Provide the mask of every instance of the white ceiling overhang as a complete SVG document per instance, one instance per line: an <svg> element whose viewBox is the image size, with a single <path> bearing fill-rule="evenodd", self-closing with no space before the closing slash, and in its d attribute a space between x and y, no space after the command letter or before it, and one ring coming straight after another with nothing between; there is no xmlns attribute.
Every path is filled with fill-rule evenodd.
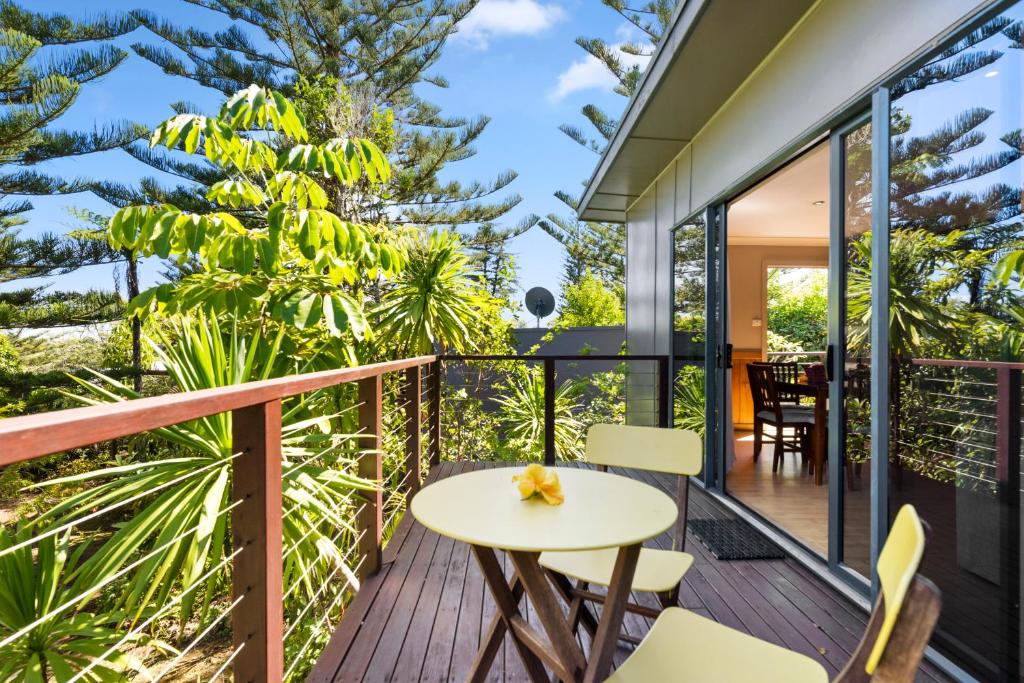
<svg viewBox="0 0 1024 683"><path fill-rule="evenodd" d="M813 0L681 0L671 26L654 56L635 94L630 100L615 132L591 177L580 203L579 212L582 219L624 222L626 209L637 199L723 105L813 4Z"/></svg>

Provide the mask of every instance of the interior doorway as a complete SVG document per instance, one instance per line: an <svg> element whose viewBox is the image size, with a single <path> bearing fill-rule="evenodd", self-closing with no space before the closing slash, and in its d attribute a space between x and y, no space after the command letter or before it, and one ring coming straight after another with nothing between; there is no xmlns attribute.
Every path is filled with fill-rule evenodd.
<svg viewBox="0 0 1024 683"><path fill-rule="evenodd" d="M829 554L829 494L825 472L815 477L812 432L815 427L814 399L781 390L788 383L808 384L808 367L823 368L827 343L829 256L829 144L818 144L727 205L727 245L726 256L728 343L732 345L732 364L726 384L726 404L732 409L724 424L733 453L726 461L725 484L727 493L824 558ZM771 365L772 387L766 387L765 363Z"/></svg>

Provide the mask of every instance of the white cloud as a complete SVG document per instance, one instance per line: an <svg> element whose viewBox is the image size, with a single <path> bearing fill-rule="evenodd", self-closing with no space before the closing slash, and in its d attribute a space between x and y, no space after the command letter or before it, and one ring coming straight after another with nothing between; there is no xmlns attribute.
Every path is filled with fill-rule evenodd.
<svg viewBox="0 0 1024 683"><path fill-rule="evenodd" d="M492 38L522 35L536 35L549 28L565 16L564 10L556 4L543 4L535 0L481 0L459 24L456 39L461 40L478 49L486 48Z"/></svg>
<svg viewBox="0 0 1024 683"><path fill-rule="evenodd" d="M559 74L557 82L549 95L552 101L560 101L572 93L592 89L611 91L618 83L616 79L602 62L592 55L588 54L582 59L573 63L565 70ZM628 54L621 51L621 43L610 46L617 52L621 64L626 68L634 65L645 66L649 58Z"/></svg>

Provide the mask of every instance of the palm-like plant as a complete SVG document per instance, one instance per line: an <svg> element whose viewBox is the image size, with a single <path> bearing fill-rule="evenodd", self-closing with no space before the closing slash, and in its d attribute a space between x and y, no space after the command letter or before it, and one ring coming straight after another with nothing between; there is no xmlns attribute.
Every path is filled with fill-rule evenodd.
<svg viewBox="0 0 1024 683"><path fill-rule="evenodd" d="M134 646L152 641L142 634L122 634L118 626L122 616L118 613L94 614L83 610L83 583L70 579L85 547L70 554L70 531L46 536L33 543L32 539L37 529L31 526L23 526L13 533L0 529L0 642L14 638L0 648L0 681L67 681L77 676L88 683L124 680L124 672L141 669L140 661L117 650L122 645Z"/></svg>
<svg viewBox="0 0 1024 683"><path fill-rule="evenodd" d="M693 431L704 438L706 425L705 418L705 377L703 367L686 366L682 369L675 385L674 418L675 426L679 428Z"/></svg>
<svg viewBox="0 0 1024 683"><path fill-rule="evenodd" d="M185 595L181 602L181 621L191 617L198 599L200 622L205 621L218 582L205 579L212 568L227 565L231 473L234 456L230 414L221 414L153 431L151 435L171 447L163 456L47 481L39 486L87 484L87 488L61 502L41 517L40 523L67 523L103 506L129 506L148 498L76 572L78 580L95 583L140 555L150 558L133 570L119 603L134 619L150 604L164 604L176 586ZM308 596L340 572L355 584L345 551L354 534L352 492L377 486L352 474L356 453L347 434L331 434L329 427L336 415L322 414L328 397L320 391L286 404L282 419L285 573L285 587L299 581ZM146 340L181 391L194 391L280 376L293 369L279 352L282 334L269 341L258 334L249 340L242 339L234 326L226 335L215 318L181 318L171 333L161 332ZM87 393L71 397L85 404L101 404L139 397L129 386L96 372L94 381L76 380Z"/></svg>
<svg viewBox="0 0 1024 683"><path fill-rule="evenodd" d="M953 290L946 278L958 276L946 272L960 236L957 232L942 237L925 230L894 230L890 237L890 272L889 339L890 351L895 358L907 357L928 339L948 341L959 322L945 311L935 290ZM871 232L867 231L850 245L852 251L848 287L849 345L854 348L866 348L870 338L871 312Z"/></svg>
<svg viewBox="0 0 1024 683"><path fill-rule="evenodd" d="M529 454L535 457L542 453L544 445L545 410L544 405L544 385L541 374L535 369L530 369L519 379L511 379L508 392L495 399L503 410L500 419L509 438L522 443ZM583 425L573 414L578 407L577 396L578 386L568 380L556 389L554 400L555 413L554 424L555 455L564 460L580 459L583 453L582 442Z"/></svg>
<svg viewBox="0 0 1024 683"><path fill-rule="evenodd" d="M399 356L430 353L435 345L460 352L478 345L479 340L474 340L470 331L481 318L483 296L477 284L471 279L468 259L457 236L447 231L439 231L428 236L412 238L406 268L396 277L394 286L385 293L378 310L380 338L397 341Z"/></svg>

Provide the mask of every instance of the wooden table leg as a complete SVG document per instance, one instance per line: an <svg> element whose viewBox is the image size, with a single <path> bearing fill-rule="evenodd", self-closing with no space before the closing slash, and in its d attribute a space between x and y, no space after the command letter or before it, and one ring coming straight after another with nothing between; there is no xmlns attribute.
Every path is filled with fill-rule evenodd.
<svg viewBox="0 0 1024 683"><path fill-rule="evenodd" d="M826 458L827 442L826 436L827 432L827 412L826 408L827 394L820 389L815 397L814 410L814 419L815 423L814 432L815 484L822 485Z"/></svg>
<svg viewBox="0 0 1024 683"><path fill-rule="evenodd" d="M535 683L548 683L548 677L540 658L516 636L516 621L523 621L518 606L521 595L517 597L512 587L508 584L501 565L492 548L472 545L472 551L480 566L484 578L496 603L497 610L507 629L512 632L514 643L530 678ZM490 633L479 651L472 670L468 678L469 681L480 681L485 679L497 649L492 642ZM493 652L488 653L493 647Z"/></svg>
<svg viewBox="0 0 1024 683"><path fill-rule="evenodd" d="M470 670L469 681L476 682L485 680L495 657L500 648L508 628L506 621L502 613L499 611L494 614L490 625L482 641L476 657ZM512 597L518 607L524 594L524 588L520 579L517 574L513 580L511 587Z"/></svg>
<svg viewBox="0 0 1024 683"><path fill-rule="evenodd" d="M619 550L603 607L597 633L592 644L590 660L583 679L584 683L596 683L605 679L610 669L631 590L634 575L641 548L640 544L623 547Z"/></svg>
<svg viewBox="0 0 1024 683"><path fill-rule="evenodd" d="M553 590L548 581L546 573L539 563L539 553L532 552L510 551L509 555L518 574L522 580L527 594L548 638L556 656L573 680L577 679L586 666L586 661Z"/></svg>

